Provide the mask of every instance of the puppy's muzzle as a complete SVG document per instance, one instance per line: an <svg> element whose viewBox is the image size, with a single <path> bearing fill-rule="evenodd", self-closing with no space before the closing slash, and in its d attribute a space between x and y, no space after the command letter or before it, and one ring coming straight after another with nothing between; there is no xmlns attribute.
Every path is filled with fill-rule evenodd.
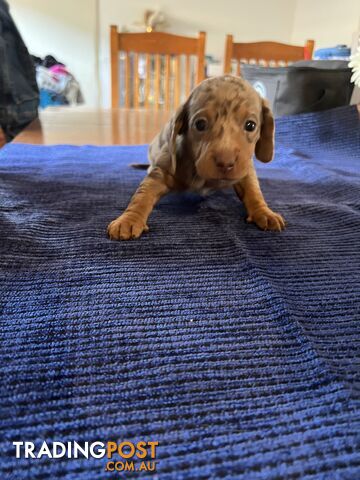
<svg viewBox="0 0 360 480"><path fill-rule="evenodd" d="M232 171L238 159L239 154L238 150L232 150L228 149L226 150L222 150L214 153L213 158L216 166L219 172L225 174Z"/></svg>

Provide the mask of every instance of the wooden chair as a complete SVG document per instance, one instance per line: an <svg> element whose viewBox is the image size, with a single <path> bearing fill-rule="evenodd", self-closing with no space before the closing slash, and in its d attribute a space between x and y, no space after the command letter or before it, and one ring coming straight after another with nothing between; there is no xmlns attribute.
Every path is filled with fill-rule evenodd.
<svg viewBox="0 0 360 480"><path fill-rule="evenodd" d="M158 109L162 106L167 110L174 109L180 104L183 92L187 97L190 92L191 88L204 79L205 75L205 44L206 36L205 32L200 32L197 39L160 32L140 33L119 33L116 26L110 26L111 59L111 104L113 108L117 108L121 105L127 108L151 107ZM140 60L145 68L143 78L139 78L139 64ZM197 60L196 73L193 60L195 56ZM120 88L124 94L120 97ZM120 68L122 63L125 68Z"/></svg>
<svg viewBox="0 0 360 480"><path fill-rule="evenodd" d="M227 35L226 40L224 63L224 74L232 73L232 62L236 60L236 74L240 76L241 72L240 61L248 62L254 59L256 63L265 65L276 66L280 62L286 64L296 61L312 58L314 47L314 40L307 40L304 46L297 46L274 42L237 43L233 43L233 35Z"/></svg>

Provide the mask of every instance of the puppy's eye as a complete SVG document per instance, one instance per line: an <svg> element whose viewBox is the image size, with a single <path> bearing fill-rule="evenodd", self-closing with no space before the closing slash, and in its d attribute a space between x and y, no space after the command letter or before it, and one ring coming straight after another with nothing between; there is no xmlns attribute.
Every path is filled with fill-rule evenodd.
<svg viewBox="0 0 360 480"><path fill-rule="evenodd" d="M250 132L254 131L256 127L256 123L250 120L248 122L247 120L244 127L246 131Z"/></svg>
<svg viewBox="0 0 360 480"><path fill-rule="evenodd" d="M204 118L200 118L196 120L194 124L197 131L202 132L206 130L208 126L208 123L206 119Z"/></svg>

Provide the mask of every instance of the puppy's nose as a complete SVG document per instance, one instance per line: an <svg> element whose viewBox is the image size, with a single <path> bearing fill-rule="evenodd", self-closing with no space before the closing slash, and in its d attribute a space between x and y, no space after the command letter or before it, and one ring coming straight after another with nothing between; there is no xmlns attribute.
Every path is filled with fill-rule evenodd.
<svg viewBox="0 0 360 480"><path fill-rule="evenodd" d="M227 172L231 171L234 167L235 162L224 163L224 162L220 160L221 161L215 160L216 165L220 171Z"/></svg>
<svg viewBox="0 0 360 480"><path fill-rule="evenodd" d="M224 172L230 172L234 167L235 163L237 159L237 153L228 151L226 151L219 153L215 154L214 159L215 163L219 170L223 171Z"/></svg>

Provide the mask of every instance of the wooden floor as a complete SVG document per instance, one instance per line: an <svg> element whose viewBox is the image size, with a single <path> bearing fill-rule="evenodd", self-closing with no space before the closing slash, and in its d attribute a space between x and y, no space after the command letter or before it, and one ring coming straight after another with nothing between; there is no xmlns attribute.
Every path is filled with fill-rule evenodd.
<svg viewBox="0 0 360 480"><path fill-rule="evenodd" d="M132 145L149 143L171 116L171 112L165 111L155 111L140 109L106 109L93 109L82 107L52 107L40 112L39 118L32 123L14 139L14 143L42 144L46 145L57 144L65 144L82 145L86 144L97 145Z"/></svg>
<svg viewBox="0 0 360 480"><path fill-rule="evenodd" d="M92 109L85 107L52 107L40 112L40 116L15 138L14 143L40 144L49 145L58 144L89 145L132 145L149 143L171 116L171 111L158 111L139 109ZM0 128L0 148L2 137ZM360 104L358 108L360 114Z"/></svg>

